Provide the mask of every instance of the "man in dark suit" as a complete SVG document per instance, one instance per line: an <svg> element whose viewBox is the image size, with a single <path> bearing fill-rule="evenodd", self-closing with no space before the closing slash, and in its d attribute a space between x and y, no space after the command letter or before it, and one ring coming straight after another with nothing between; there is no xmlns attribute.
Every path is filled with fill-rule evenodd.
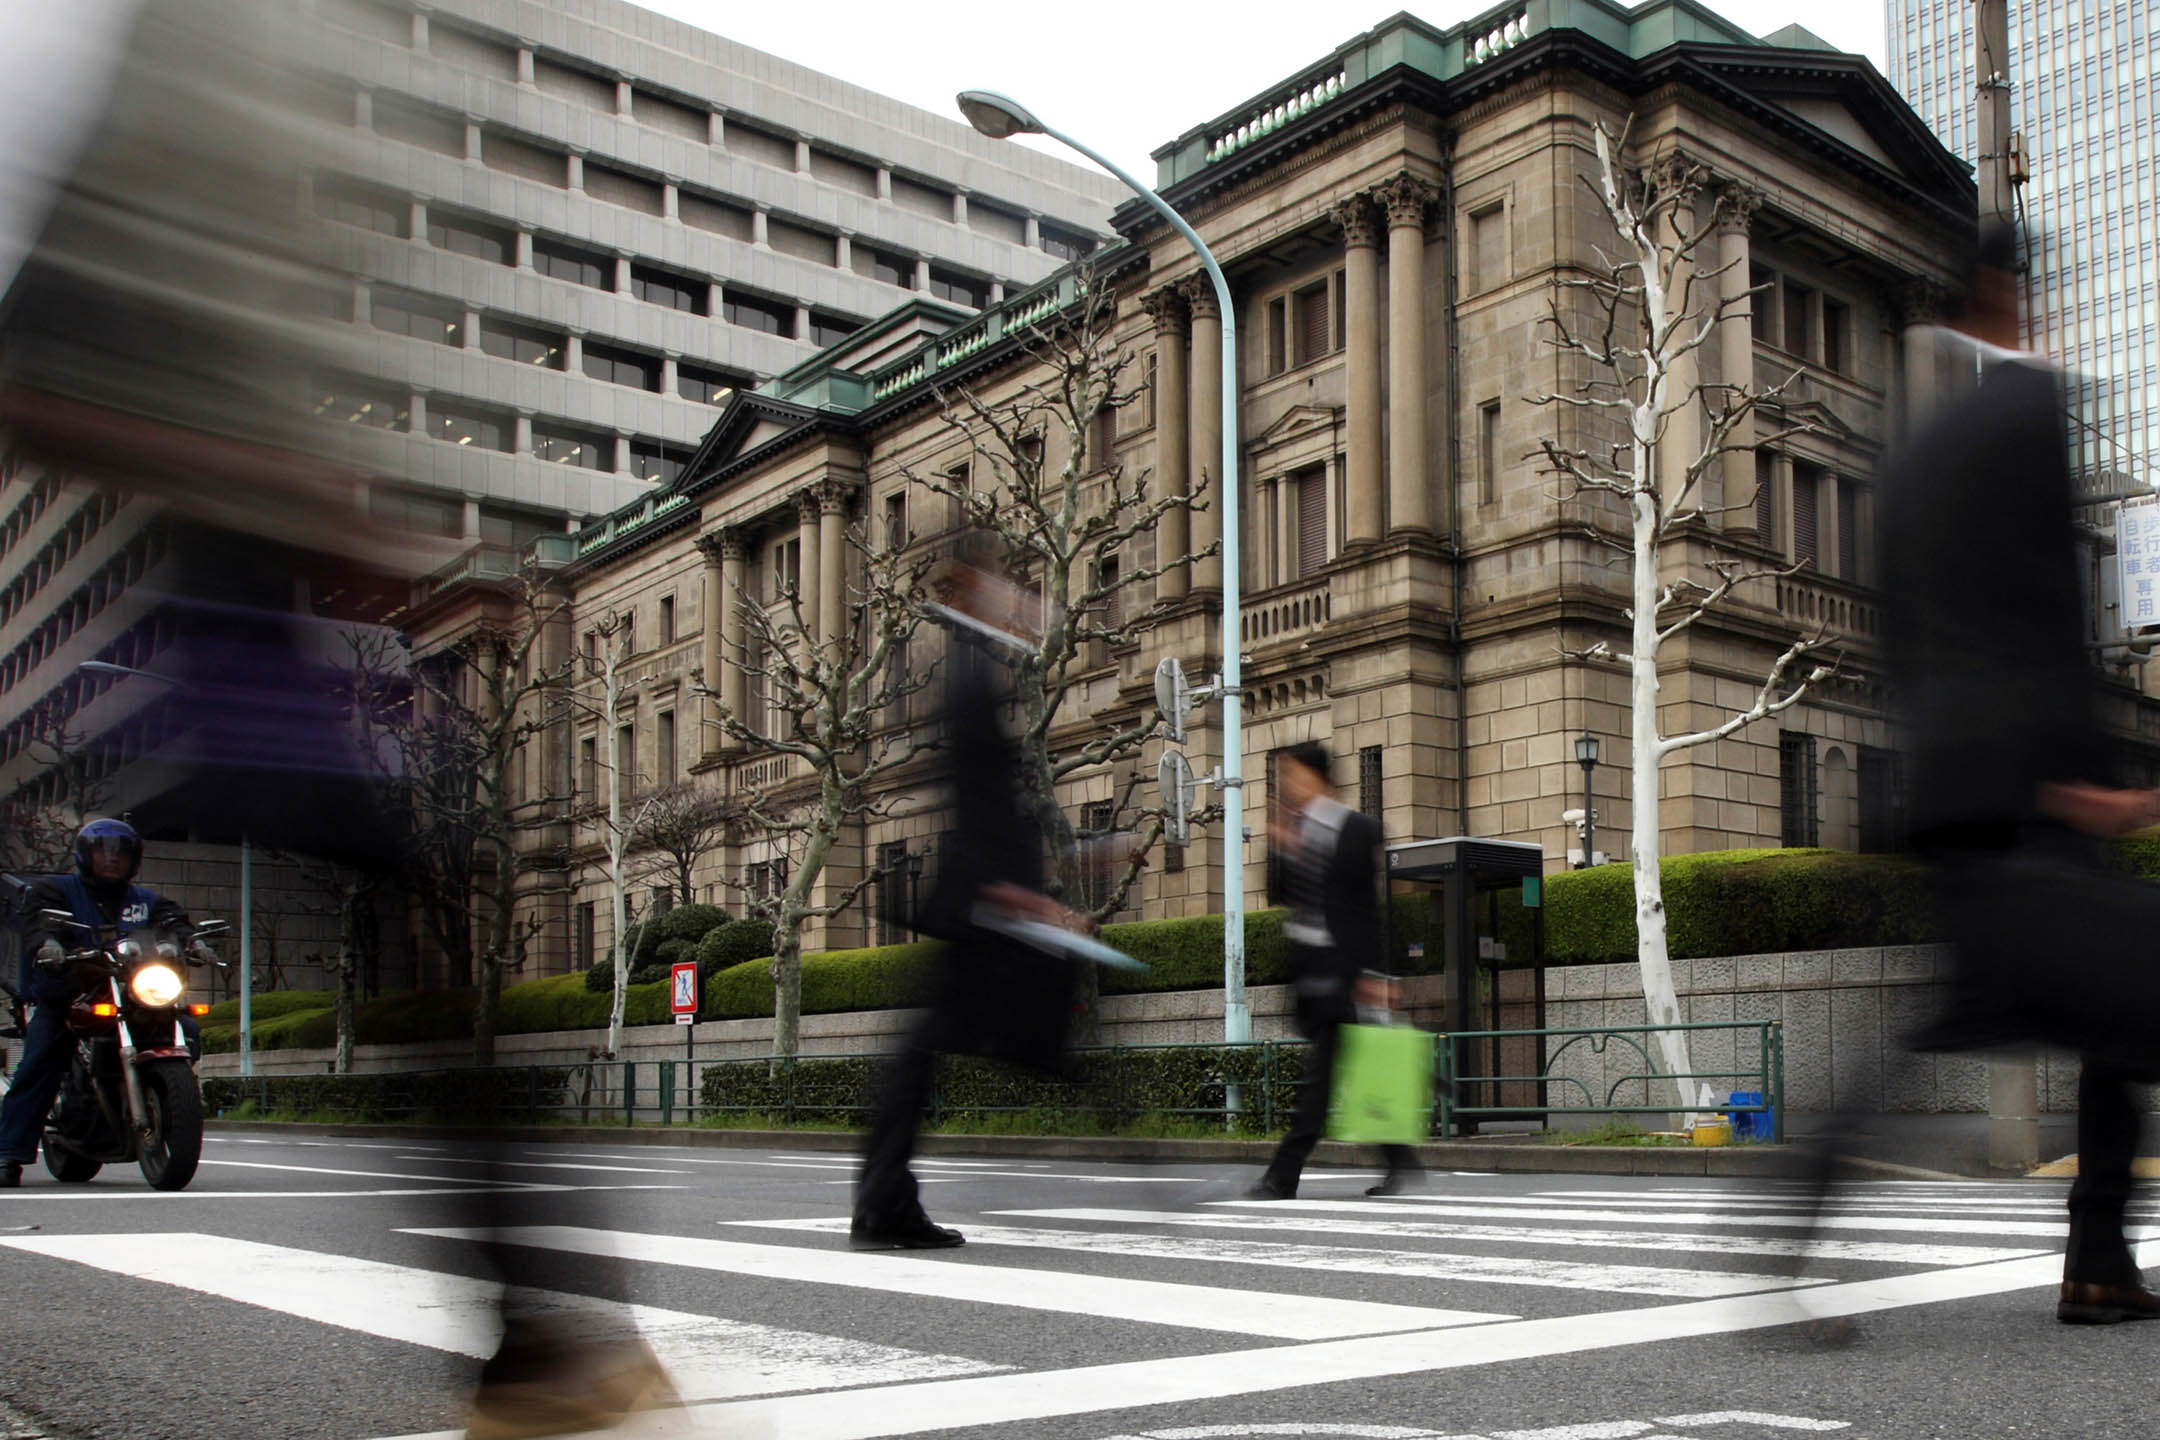
<svg viewBox="0 0 2160 1440"><path fill-rule="evenodd" d="M1378 901L1378 856L1383 836L1377 821L1340 803L1329 778L1332 757L1319 742L1303 742L1276 755L1276 810L1270 814L1269 899L1291 909L1285 924L1296 1024L1310 1044L1292 1123L1249 1199L1294 1198L1302 1170L1320 1137L1327 1117L1341 1025L1355 1022L1364 972L1375 967L1382 951ZM1416 1160L1407 1146L1384 1146L1388 1172L1367 1194L1397 1194L1416 1172Z"/></svg>
<svg viewBox="0 0 2160 1440"><path fill-rule="evenodd" d="M2160 1297L2146 1289L2123 1232L2139 1126L2131 1081L2160 1077L2160 969L2150 954L2160 927L2160 889L2110 868L2102 841L2160 821L2160 794L2116 785L2080 599L2061 379L2042 357L2017 350L2016 234L1998 226L1982 233L1959 329L1937 335L1939 361L1965 393L1924 424L1883 472L1879 530L1886 605L1885 648L1908 752L1912 845L1934 867L1942 916L1957 949L1947 1012L1919 1041L1931 1050L2050 1045L2082 1052L2078 1131L2080 1174L2069 1197L2070 1233L2057 1317L2070 1324L2160 1317Z"/></svg>
<svg viewBox="0 0 2160 1440"><path fill-rule="evenodd" d="M1088 928L1079 916L1043 893L1045 864L1043 833L1020 783L1021 753L999 719L1008 694L1004 658L1033 649L1037 632L1031 596L1002 576L988 536L965 535L956 554L933 582L937 615L951 631L942 733L952 820L935 885L911 923L920 933L946 942L932 964L926 1008L904 1047L890 1064L872 1113L856 1188L850 1239L857 1248L943 1249L965 1243L961 1233L927 1218L910 1164L940 1053L977 1055L1053 1072L1063 1061L1072 1026L1079 978L1076 961L1023 947L994 928L1002 921L1037 921L1068 929Z"/></svg>

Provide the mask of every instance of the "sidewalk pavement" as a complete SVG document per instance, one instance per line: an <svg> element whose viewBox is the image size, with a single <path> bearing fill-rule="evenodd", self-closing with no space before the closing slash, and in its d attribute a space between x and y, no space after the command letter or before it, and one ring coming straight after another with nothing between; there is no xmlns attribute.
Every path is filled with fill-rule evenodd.
<svg viewBox="0 0 2160 1440"><path fill-rule="evenodd" d="M1431 1142L1416 1147L1422 1164L1434 1170L1738 1178L1790 1178L1808 1175L1813 1162L1809 1146L1827 1135L1833 1117L1802 1114L1788 1118L1788 1144L1715 1147L1565 1144L1520 1133ZM1987 1117L1982 1114L1924 1115L1883 1114L1849 1117L1838 1149L1843 1172L1858 1179L2022 1178L1991 1171L1987 1164ZM1274 1146L1268 1140L969 1135L929 1133L921 1139L921 1154L1133 1162L1265 1164ZM640 1144L854 1153L860 1142L855 1132L714 1129L685 1126L537 1126L491 1128L490 1136L527 1141L575 1140L613 1145ZM310 1125L249 1121L210 1121L209 1129L227 1133L303 1133L348 1136L436 1137L473 1131L414 1125ZM2075 1116L2051 1115L2040 1118L2040 1152L2047 1161L2075 1155ZM1312 1160L1319 1165L1370 1166L1374 1149L1324 1141ZM2148 1125L2141 1153L2160 1158L2160 1133Z"/></svg>

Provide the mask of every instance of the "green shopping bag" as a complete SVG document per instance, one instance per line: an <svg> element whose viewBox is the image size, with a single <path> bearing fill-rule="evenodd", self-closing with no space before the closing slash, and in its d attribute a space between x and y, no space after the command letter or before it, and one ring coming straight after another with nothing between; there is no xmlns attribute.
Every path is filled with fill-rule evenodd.
<svg viewBox="0 0 2160 1440"><path fill-rule="evenodd" d="M1408 1025L1375 1026L1354 1024L1341 1026L1326 1133L1330 1139L1359 1144L1415 1144L1428 1140L1434 1101L1435 1035Z"/></svg>

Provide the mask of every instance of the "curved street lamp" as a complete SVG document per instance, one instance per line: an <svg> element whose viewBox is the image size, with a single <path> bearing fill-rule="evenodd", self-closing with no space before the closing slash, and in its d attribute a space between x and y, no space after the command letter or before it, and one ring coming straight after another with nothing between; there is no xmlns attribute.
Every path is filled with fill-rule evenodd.
<svg viewBox="0 0 2160 1440"><path fill-rule="evenodd" d="M1227 282L1216 259L1196 231L1158 194L1100 153L1052 127L1010 97L988 90L967 90L955 97L960 111L976 130L991 139L1007 139L1020 134L1041 134L1070 147L1113 175L1143 200L1193 248L1213 288L1221 315L1222 458L1217 471L1221 524L1222 619L1220 696L1223 706L1220 784L1224 795L1224 916L1225 1042L1241 1044L1250 1040L1250 1015L1245 986L1244 915L1245 828L1242 766L1241 589L1237 468L1237 353L1234 305Z"/></svg>

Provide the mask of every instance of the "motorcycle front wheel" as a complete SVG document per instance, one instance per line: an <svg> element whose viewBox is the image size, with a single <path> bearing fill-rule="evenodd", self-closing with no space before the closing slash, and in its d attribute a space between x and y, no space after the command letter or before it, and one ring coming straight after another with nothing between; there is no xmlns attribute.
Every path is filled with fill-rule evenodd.
<svg viewBox="0 0 2160 1440"><path fill-rule="evenodd" d="M87 1183L102 1170L102 1163L61 1147L48 1135L43 1142L42 1152L44 1165L50 1174L58 1181L71 1184Z"/></svg>
<svg viewBox="0 0 2160 1440"><path fill-rule="evenodd" d="M169 1192L185 1188L198 1168L203 1142L203 1117L199 1087L191 1066L175 1059L146 1065L141 1076L147 1134L142 1142L138 1165L152 1188Z"/></svg>

